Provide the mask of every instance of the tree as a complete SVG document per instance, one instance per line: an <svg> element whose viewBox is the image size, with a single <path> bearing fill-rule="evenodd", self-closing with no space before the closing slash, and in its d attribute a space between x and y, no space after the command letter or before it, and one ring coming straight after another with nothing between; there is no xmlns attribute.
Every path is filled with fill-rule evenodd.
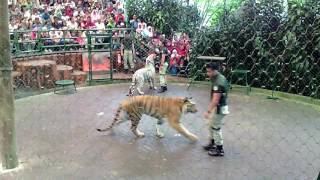
<svg viewBox="0 0 320 180"><path fill-rule="evenodd" d="M199 27L200 23L200 14L198 8L194 5L187 5L178 0L127 0L126 3L126 11L128 15L128 18L130 18L134 15L138 15L138 18L142 19L147 23L153 26L161 32L167 35L171 35L173 31L182 32L186 32L192 35L195 29L195 28Z"/></svg>
<svg viewBox="0 0 320 180"><path fill-rule="evenodd" d="M0 2L0 49L0 130L1 134L0 136L2 160L2 166L6 169L10 169L14 168L18 166L18 160L16 152L15 126L14 111L14 104L12 82L11 74L12 68L12 63L10 57L10 48L8 22L8 2L9 1L5 0Z"/></svg>

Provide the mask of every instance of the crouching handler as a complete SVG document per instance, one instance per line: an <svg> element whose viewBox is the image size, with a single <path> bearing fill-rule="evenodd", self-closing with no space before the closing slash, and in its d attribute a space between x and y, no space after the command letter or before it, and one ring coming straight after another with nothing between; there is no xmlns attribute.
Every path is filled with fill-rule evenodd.
<svg viewBox="0 0 320 180"><path fill-rule="evenodd" d="M206 66L207 74L211 80L212 84L210 92L210 99L211 101L208 109L204 116L209 122L210 141L208 145L203 148L208 151L209 156L224 156L223 143L223 137L222 132L223 122L226 115L229 114L227 102L227 97L229 88L229 84L226 79L219 71L219 65L216 63L211 63Z"/></svg>

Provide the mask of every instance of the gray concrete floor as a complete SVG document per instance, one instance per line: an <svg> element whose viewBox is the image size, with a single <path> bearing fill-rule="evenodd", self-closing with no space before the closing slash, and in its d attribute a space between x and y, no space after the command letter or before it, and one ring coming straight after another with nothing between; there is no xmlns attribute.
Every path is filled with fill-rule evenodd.
<svg viewBox="0 0 320 180"><path fill-rule="evenodd" d="M16 104L17 140L20 160L25 168L19 171L0 175L0 179L21 179L25 180L68 179L147 179L209 179L226 180L233 179L237 180L278 179L315 179L320 170L320 113L310 107L282 100L278 101L267 100L264 96L247 96L242 93L232 93L229 100L231 113L225 120L224 134L225 140L225 157L221 158L210 157L202 150L201 145L207 143L207 134L206 121L202 117L208 103L208 86L194 87L189 91L182 85L171 85L165 96L192 96L198 105L200 112L196 114L185 115L182 120L186 127L200 137L200 142L192 144L165 124L165 139L156 139L154 128L156 121L144 115L140 128L147 134L145 138L136 140L129 130L129 124L125 123L115 128L113 132L107 133L99 133L95 129L111 122L114 113L120 101L126 98L128 84L118 84L85 88L72 95L59 95L47 94L19 99Z"/></svg>

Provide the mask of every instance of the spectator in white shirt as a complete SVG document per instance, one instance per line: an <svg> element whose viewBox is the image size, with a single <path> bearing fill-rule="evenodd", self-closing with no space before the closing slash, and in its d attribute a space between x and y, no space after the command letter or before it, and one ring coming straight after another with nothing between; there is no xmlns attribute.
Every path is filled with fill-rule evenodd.
<svg viewBox="0 0 320 180"><path fill-rule="evenodd" d="M78 25L79 27L78 23L78 21L77 23L75 17L72 17L71 20L67 21L67 25L68 29L78 29Z"/></svg>
<svg viewBox="0 0 320 180"><path fill-rule="evenodd" d="M100 32L98 33L103 33L104 32L106 28L105 29L105 24L100 20L102 19L98 19L96 23L95 22L96 29Z"/></svg>

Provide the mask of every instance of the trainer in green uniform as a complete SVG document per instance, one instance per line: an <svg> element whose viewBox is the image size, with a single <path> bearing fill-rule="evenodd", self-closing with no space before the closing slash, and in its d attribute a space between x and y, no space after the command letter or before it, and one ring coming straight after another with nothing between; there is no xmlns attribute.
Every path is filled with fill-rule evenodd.
<svg viewBox="0 0 320 180"><path fill-rule="evenodd" d="M212 83L210 94L210 104L208 110L205 114L205 119L208 119L209 121L210 143L206 146L204 146L204 149L207 150L210 156L224 156L223 143L222 129L223 125L223 121L225 117L229 112L227 103L227 99L229 87L229 84L225 77L219 72L219 65L215 63L211 63L206 66L207 74L211 79Z"/></svg>
<svg viewBox="0 0 320 180"><path fill-rule="evenodd" d="M125 72L128 72L129 68L128 64L129 66L130 64L130 68L133 73L134 69L134 44L132 39L129 34L129 33L126 32L125 37L123 39L121 49L121 53L123 57L124 63L124 68Z"/></svg>
<svg viewBox="0 0 320 180"><path fill-rule="evenodd" d="M169 53L167 48L161 43L161 48L162 48L160 56L161 57L160 62L159 76L160 84L161 88L159 89L158 93L162 93L166 91L167 91L167 86L166 75L167 69L169 65Z"/></svg>

